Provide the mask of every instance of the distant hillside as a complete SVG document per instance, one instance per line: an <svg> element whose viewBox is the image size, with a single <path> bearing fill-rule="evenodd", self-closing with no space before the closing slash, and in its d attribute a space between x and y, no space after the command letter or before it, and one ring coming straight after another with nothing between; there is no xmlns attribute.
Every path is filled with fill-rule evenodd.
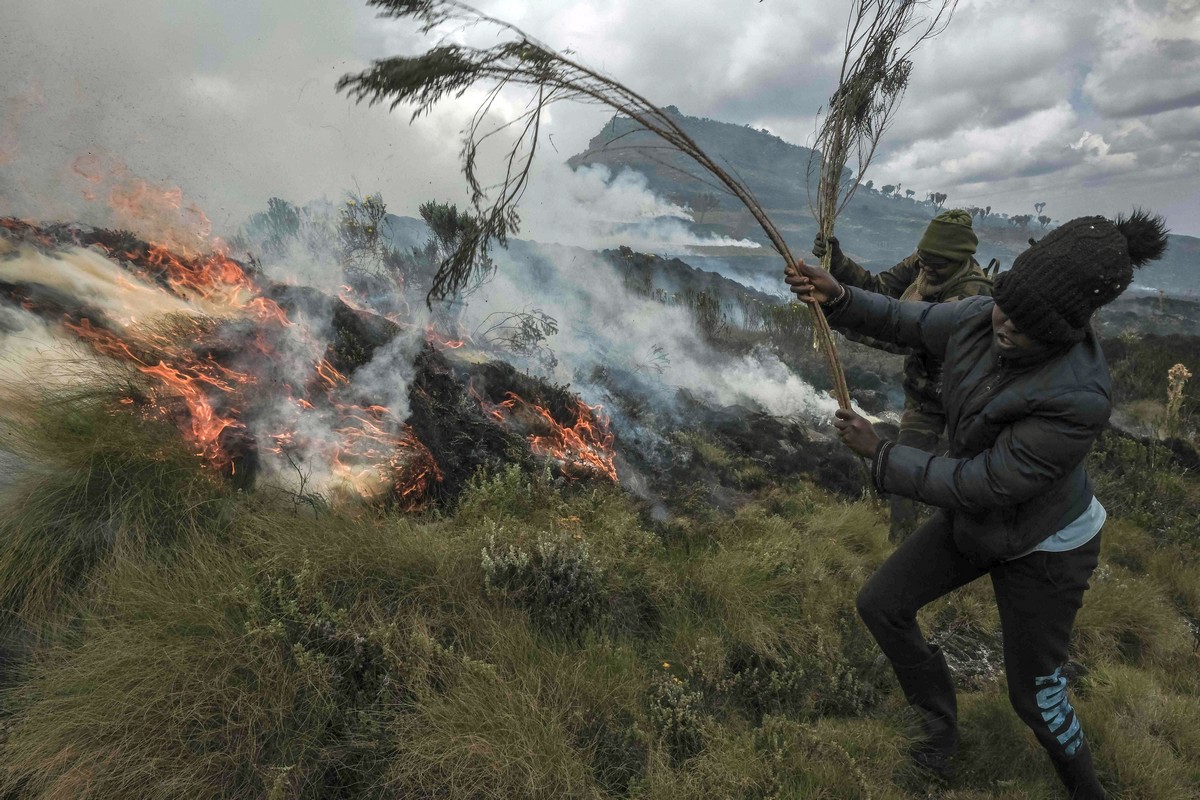
<svg viewBox="0 0 1200 800"><path fill-rule="evenodd" d="M667 109L704 150L746 182L798 254L806 254L817 228L810 212L805 178L813 151L752 127L687 116L671 105ZM758 226L735 198L714 188L706 174L686 156L662 147L661 141L628 118L615 117L590 142L587 150L567 160L572 168L601 163L615 173L628 168L645 174L653 191L679 204L702 204L704 195L716 194L719 205L706 211L695 210L698 230L768 243ZM838 222L838 234L847 253L871 270L886 269L911 252L929 220L942 209L916 196L907 198L902 186L886 197L878 188L861 187ZM1137 274L1137 286L1191 296L1200 291L1200 238L1173 235L1165 258ZM1028 244L1028 239L1041 237L1045 232L1035 220L1021 228L1000 214L990 214L974 224L981 241L978 255L982 263L997 257L1005 269ZM761 285L764 276L779 273L778 256L768 247L755 251L698 251L688 262ZM945 207L955 207L952 196Z"/></svg>
<svg viewBox="0 0 1200 800"><path fill-rule="evenodd" d="M703 150L722 164L728 162L766 208L787 211L807 209L807 196L804 179L813 150L791 144L766 131L719 121L685 116L673 105L664 110L675 117ZM715 193L721 196L721 210L733 208L733 200L715 187L716 181L682 153L664 147L662 141L629 118L614 117L590 143L587 150L570 158L567 163L574 169L589 164L603 164L614 172L626 167L647 174L654 189L664 196L681 203L690 202L705 194ZM819 171L819 160L812 166Z"/></svg>
<svg viewBox="0 0 1200 800"><path fill-rule="evenodd" d="M762 292L746 285L746 281L731 280L719 270L707 270L679 259L637 252L628 247L622 246L617 249L600 251L599 255L611 264L629 281L666 292L683 294L705 292L717 298L722 306L731 307L746 302L769 303L778 302L778 296ZM591 251L569 245L547 244L512 238L506 251L511 258L531 264L539 264L549 257L568 262L584 257ZM404 251L423 246L429 235L429 229L422 219L389 214L383 227L390 235L391 246Z"/></svg>
<svg viewBox="0 0 1200 800"><path fill-rule="evenodd" d="M1135 278L1135 284L1155 288L1161 288L1169 293L1186 295L1195 298L1200 296L1200 238L1186 236L1170 235L1169 240L1168 251L1162 260L1151 264L1139 272Z"/></svg>

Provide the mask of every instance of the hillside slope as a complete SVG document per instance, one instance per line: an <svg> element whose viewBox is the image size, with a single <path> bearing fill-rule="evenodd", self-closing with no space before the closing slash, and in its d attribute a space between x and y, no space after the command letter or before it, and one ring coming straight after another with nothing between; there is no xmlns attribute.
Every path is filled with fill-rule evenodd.
<svg viewBox="0 0 1200 800"><path fill-rule="evenodd" d="M667 109L705 151L746 183L799 254L806 252L817 229L810 210L805 180L813 151L751 127L684 115L674 106ZM616 117L590 141L587 150L571 157L567 163L574 168L589 164L602 164L614 172L629 168L645 174L652 190L681 204L697 201L704 194L717 193L719 206L697 216L699 228L723 235L752 238L766 245L766 237L734 198L716 189L704 172L685 156L662 148L660 141L627 118ZM885 196L875 189L860 188L838 222L838 233L847 253L872 270L886 269L911 252L930 218L941 209L919 197ZM1200 238L1172 235L1166 257L1139 273L1138 285L1175 294L1193 294L1200 290ZM975 222L981 242L978 255L982 263L997 257L1005 269L1027 245L1028 238L1042 236L1043 228L1034 221L1027 228L1014 226L997 212ZM759 251L719 252L697 250L696 266L708 260L719 264L707 268L754 277L779 272L778 257L768 246ZM1106 214L1123 210L1103 208L1096 211ZM944 207L954 207L955 197L950 197Z"/></svg>

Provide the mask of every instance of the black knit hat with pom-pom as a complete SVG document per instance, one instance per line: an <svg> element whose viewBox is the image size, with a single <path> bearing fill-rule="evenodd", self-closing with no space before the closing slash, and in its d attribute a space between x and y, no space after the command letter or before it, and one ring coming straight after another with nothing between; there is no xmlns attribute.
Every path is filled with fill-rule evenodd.
<svg viewBox="0 0 1200 800"><path fill-rule="evenodd" d="M1093 312L1118 297L1132 281L1133 269L1162 256L1168 243L1163 217L1136 210L1127 218L1118 215L1116 222L1097 216L1073 219L1048 234L1016 258L1011 269L997 277L993 295L996 303L1021 332L1042 341L1060 343L1081 341Z"/></svg>

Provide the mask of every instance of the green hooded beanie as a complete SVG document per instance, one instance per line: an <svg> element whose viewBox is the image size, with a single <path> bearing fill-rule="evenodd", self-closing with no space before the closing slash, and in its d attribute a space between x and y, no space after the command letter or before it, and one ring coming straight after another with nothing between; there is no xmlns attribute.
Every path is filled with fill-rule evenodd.
<svg viewBox="0 0 1200 800"><path fill-rule="evenodd" d="M952 209L940 213L930 222L917 247L919 252L943 257L956 263L965 261L977 251L978 239L972 228L972 217L967 211L960 209Z"/></svg>

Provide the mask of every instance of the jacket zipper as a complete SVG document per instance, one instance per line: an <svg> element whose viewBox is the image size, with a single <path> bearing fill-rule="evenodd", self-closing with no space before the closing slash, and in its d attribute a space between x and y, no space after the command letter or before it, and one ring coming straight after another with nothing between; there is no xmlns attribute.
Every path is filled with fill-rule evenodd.
<svg viewBox="0 0 1200 800"><path fill-rule="evenodd" d="M989 372L988 380L985 384L983 393L986 405L986 400L990 399L991 394L999 379L1004 373L1006 365L1003 356L997 355L995 365L993 370Z"/></svg>
<svg viewBox="0 0 1200 800"><path fill-rule="evenodd" d="M1005 359L1001 356L997 355L993 366L984 378L982 389L978 389L964 399L953 435L957 437L958 425L965 421L969 412L980 413L990 400L1001 377L1005 374L1006 368Z"/></svg>

